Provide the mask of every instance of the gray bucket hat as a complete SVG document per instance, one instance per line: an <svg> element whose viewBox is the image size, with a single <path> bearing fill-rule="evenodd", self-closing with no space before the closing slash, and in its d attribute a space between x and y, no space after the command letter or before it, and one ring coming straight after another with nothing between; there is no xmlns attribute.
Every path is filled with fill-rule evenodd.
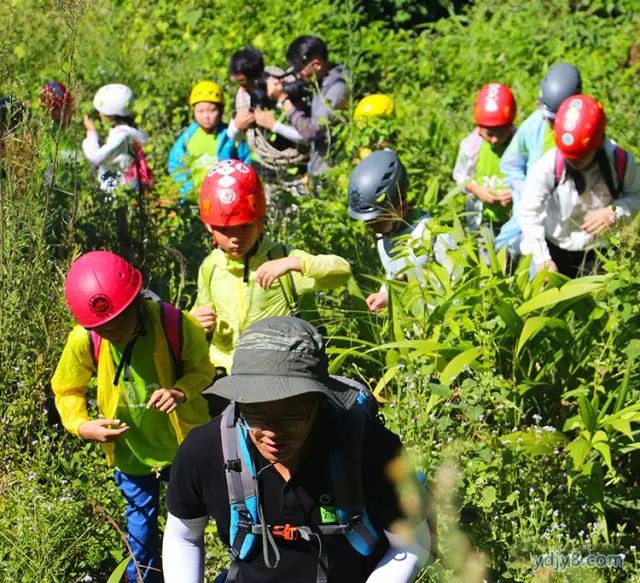
<svg viewBox="0 0 640 583"><path fill-rule="evenodd" d="M304 320L293 317L270 317L262 320L247 328L240 336L233 360L230 376L221 378L203 392L218 395L239 403L256 403L280 400L308 393L322 393L342 408L349 409L355 402L358 396L357 384L328 374L328 362L322 336L314 326Z"/></svg>

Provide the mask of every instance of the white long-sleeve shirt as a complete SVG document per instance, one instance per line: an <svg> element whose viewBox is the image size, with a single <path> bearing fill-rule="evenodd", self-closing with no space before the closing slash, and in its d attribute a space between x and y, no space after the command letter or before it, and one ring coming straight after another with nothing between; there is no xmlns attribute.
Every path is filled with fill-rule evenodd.
<svg viewBox="0 0 640 583"><path fill-rule="evenodd" d="M86 158L93 167L97 167L101 188L105 193L113 190L124 181L124 176L131 166L133 159L130 146L133 142L143 145L147 142L146 133L124 124L111 128L104 144L100 146L98 135L96 131L88 131L82 145L83 152Z"/></svg>
<svg viewBox="0 0 640 583"><path fill-rule="evenodd" d="M567 177L566 170L555 188L555 170L556 148L551 148L532 167L526 178L519 209L519 220L523 235L521 250L524 255L532 254L535 263L540 264L551 259L546 239L566 251L581 251L598 245L598 240L581 229L587 215L593 211L604 208L615 202L615 212L618 219L628 219L640 211L640 176L637 165L631 154L627 153L627 164L621 196L614 200L596 162L582 173L585 179L585 191L579 195L572 179ZM605 138L604 147L610 163L614 185L618 182L615 168L614 155L615 143Z"/></svg>
<svg viewBox="0 0 640 583"><path fill-rule="evenodd" d="M208 520L207 516L190 520L178 518L169 513L163 539L163 563L164 579L166 583L204 583L204 533ZM385 531L390 547L369 577L366 583L407 583L413 580L419 569L428 561L431 544L431 537L426 521L414 528L416 537L414 543L408 543L398 536Z"/></svg>

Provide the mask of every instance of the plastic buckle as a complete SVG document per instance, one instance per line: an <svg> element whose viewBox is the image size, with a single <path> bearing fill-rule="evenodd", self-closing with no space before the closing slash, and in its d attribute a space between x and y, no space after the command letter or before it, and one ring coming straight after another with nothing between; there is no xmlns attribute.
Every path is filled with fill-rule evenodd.
<svg viewBox="0 0 640 583"><path fill-rule="evenodd" d="M285 524L284 526L274 526L272 529L272 534L275 536L280 537L288 541L295 541L300 539L300 533L297 527L293 526L289 524Z"/></svg>
<svg viewBox="0 0 640 583"><path fill-rule="evenodd" d="M230 471L234 471L239 472L242 470L241 461L240 459L232 459L234 460L229 460L224 462L223 466L224 466L225 470Z"/></svg>

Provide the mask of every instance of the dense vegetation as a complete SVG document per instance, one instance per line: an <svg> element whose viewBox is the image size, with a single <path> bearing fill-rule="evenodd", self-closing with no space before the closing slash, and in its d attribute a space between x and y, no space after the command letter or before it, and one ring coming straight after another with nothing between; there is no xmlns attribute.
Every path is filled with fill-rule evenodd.
<svg viewBox="0 0 640 583"><path fill-rule="evenodd" d="M635 580L640 572L634 554L638 539L640 380L635 361L640 354L640 278L636 228L612 237L603 275L568 282L560 276L528 281L526 263L512 276L505 276L504 256L491 254L489 266L478 258L478 242L464 234L458 215L462 199L449 179L459 141L471 128L472 94L492 79L511 85L519 102L519 121L534 109L538 81L549 64L561 59L580 65L587 92L603 100L609 117L609 134L638 157L640 132L636 123L639 21L634 0L559 1L478 0L460 13L426 24L423 12L400 0L384 3L384 10L338 0L151 3L17 0L0 5L0 95L12 95L32 105L32 114L4 151L6 172L0 186L0 579L28 582L105 580L123 558L121 499L96 445L80 443L60 429L51 402L49 380L71 323L61 291L64 273L74 255L93 247L119 248L111 204L104 204L84 163L66 167L56 156L56 138L36 100L40 86L47 79L61 79L76 92L78 108L74 130L78 145L82 137L80 113L89 111L92 94L101 84L117 81L129 84L137 94L137 123L151 135L149 156L158 178L153 199L130 207L131 219L146 214L136 252L151 288L184 307L191 305L195 270L207 243L195 218L173 208L176 194L164 171L168 148L189 117L186 98L193 82L211 76L233 93L226 70L229 53L249 42L265 52L268 61L282 65L287 44L298 34L315 33L329 42L333 59L349 67L354 98L377 90L394 95L398 114L392 126L398 151L410 171L412 201L435 215L432 233L450 232L460 245L452 255L460 278L452 286L437 266L429 267L429 286L393 284L391 308L381 316L367 314L362 296L377 286L380 271L372 241L362 225L347 221L345 188L357 147L367 144L367 131L352 125L347 111L334 148L339 162L316 197L299 202L298 212L270 226L281 238L312 252L334 252L350 259L356 277L346 291L320 298L331 340L332 367L366 380L382 401L388 426L400 433L422 469L435 481L441 521L441 557L420 580ZM533 554L574 549L625 555L624 570L575 568L556 574L544 568L534 572ZM211 538L209 570L214 573L222 555ZM389 14L389 5L398 7L397 18L373 20Z"/></svg>

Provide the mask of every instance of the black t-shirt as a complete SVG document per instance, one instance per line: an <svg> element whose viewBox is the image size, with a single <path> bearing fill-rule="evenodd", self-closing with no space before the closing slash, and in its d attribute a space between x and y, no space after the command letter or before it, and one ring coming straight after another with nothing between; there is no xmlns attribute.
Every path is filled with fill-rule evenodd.
<svg viewBox="0 0 640 583"><path fill-rule="evenodd" d="M379 536L379 542L370 557L364 557L351 547L344 535L322 536L329 583L356 583L365 581L389 547L383 529L390 530L391 523L401 516L394 487L386 475L386 466L400 453L401 445L399 438L374 419L369 419L365 424L362 460L362 484L367 512ZM229 546L230 513L220 434L220 416L205 425L193 430L180 447L173 463L167 499L168 512L179 518L190 519L207 515L215 519L221 540ZM268 525L320 525L333 504L328 462L329 449L327 436L332 434L330 417L325 414L318 417L312 438L314 445L308 452L289 482L285 482L273 467L267 467L259 474L260 494L266 521ZM313 583L316 579L319 553L318 541L286 541L276 538L281 557L277 569L268 569L264 562L259 536L247 560L239 561L239 581L244 583L279 582ZM250 447L257 471L269 465L251 443Z"/></svg>

